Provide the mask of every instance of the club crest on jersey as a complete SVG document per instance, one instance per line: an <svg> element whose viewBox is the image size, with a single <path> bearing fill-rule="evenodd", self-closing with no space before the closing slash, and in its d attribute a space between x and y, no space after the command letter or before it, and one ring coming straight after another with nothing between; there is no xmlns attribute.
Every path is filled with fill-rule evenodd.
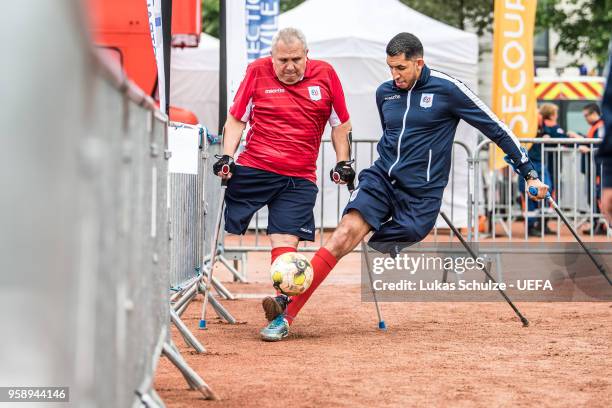
<svg viewBox="0 0 612 408"><path fill-rule="evenodd" d="M428 108L432 106L434 94L432 93L425 93L421 95L420 106L424 108Z"/></svg>
<svg viewBox="0 0 612 408"><path fill-rule="evenodd" d="M310 86L308 87L309 95L311 100L316 101L321 100L321 91L319 86Z"/></svg>

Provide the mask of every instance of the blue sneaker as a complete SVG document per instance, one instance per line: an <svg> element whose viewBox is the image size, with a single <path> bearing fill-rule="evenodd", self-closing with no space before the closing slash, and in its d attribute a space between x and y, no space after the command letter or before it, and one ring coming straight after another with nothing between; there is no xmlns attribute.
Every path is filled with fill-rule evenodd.
<svg viewBox="0 0 612 408"><path fill-rule="evenodd" d="M273 320L264 328L260 332L262 340L267 341L279 341L288 336L289 332L289 325L283 314L280 314Z"/></svg>

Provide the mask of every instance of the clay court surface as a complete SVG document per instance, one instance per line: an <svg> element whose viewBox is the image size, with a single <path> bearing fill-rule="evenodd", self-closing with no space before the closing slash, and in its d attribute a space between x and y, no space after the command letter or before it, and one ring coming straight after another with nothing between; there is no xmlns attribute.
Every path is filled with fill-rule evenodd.
<svg viewBox="0 0 612 408"><path fill-rule="evenodd" d="M189 390L179 372L165 359L160 360L155 386L168 407L296 407L361 406L366 407L463 406L612 407L612 303L518 303L519 307L531 322L530 327L524 329L506 303L386 303L381 306L389 329L386 333L377 330L374 304L361 302L359 255L353 254L342 260L296 319L289 338L279 343L265 343L259 340L258 332L265 324L258 296L272 294L267 275L269 253L250 253L249 258L249 278L253 283L227 285L236 294L244 294L246 298L222 302L242 324L230 325L214 320L207 331L197 330L202 297L192 303L183 316L186 323L207 348L207 354L198 355L189 350L174 328L173 338L188 362L221 397L221 401L204 401L197 392ZM222 269L218 269L218 276L228 281L229 275Z"/></svg>

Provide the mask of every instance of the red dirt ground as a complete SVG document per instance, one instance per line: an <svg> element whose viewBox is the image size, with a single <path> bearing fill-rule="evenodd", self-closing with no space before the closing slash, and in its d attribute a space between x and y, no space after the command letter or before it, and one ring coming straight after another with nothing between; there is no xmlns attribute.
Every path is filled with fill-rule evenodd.
<svg viewBox="0 0 612 408"><path fill-rule="evenodd" d="M266 324L258 298L248 298L222 302L242 324L229 325L216 320L211 322L207 331L197 330L201 298L196 298L182 318L207 349L207 354L197 355L188 348L173 327L173 339L188 362L221 397L221 401L204 401L197 392L189 390L179 372L164 357L160 360L155 383L156 389L168 407L340 407L475 406L612 407L612 303L519 303L519 307L532 324L524 329L506 303L384 303L382 309L389 331L377 331L374 304L360 301L359 255L351 254L342 261L306 306L294 324L289 338L279 343L266 343L259 340L258 330ZM268 253L249 253L249 278L253 283L227 285L235 294L262 295L273 293L267 281ZM229 280L227 272L219 269L218 277Z"/></svg>

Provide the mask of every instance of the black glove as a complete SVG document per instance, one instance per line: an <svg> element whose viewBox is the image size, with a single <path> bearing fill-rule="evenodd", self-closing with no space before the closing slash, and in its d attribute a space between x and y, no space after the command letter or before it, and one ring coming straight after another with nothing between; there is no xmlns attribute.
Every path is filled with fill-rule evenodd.
<svg viewBox="0 0 612 408"><path fill-rule="evenodd" d="M224 174L233 173L235 172L235 166L236 166L232 157L228 155L214 155L219 160L213 164L213 173L216 175L221 172Z"/></svg>
<svg viewBox="0 0 612 408"><path fill-rule="evenodd" d="M353 160L348 161L342 161L338 162L334 168L330 172L330 177L333 182L338 183L342 181L349 185L354 182L355 176L355 172L352 166Z"/></svg>

